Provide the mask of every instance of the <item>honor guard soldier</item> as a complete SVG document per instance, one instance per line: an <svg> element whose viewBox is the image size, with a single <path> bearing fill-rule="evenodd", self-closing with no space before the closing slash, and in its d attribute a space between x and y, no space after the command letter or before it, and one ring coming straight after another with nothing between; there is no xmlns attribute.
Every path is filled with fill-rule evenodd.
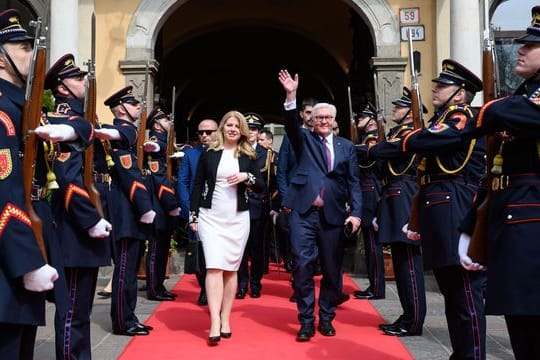
<svg viewBox="0 0 540 360"><path fill-rule="evenodd" d="M155 223L155 231L149 239L146 260L146 291L148 299L160 301L165 300L174 300L177 296L165 288L163 284L165 276L171 237L178 223L177 218L180 214L180 207L178 198L173 184L167 180L167 156L172 154L166 154L168 135L171 124L167 115L160 108L155 108L148 117L146 125L149 130L149 141L144 143L144 150L147 157L146 166L148 173L146 185L153 190L157 206L162 207L157 219L160 224Z"/></svg>
<svg viewBox="0 0 540 360"><path fill-rule="evenodd" d="M250 294L251 298L259 298L261 295L262 284L261 283L264 271L265 259L266 254L264 240L264 227L270 211L270 197L268 187L270 180L274 178L273 170L270 161L273 152L258 144L257 140L259 132L264 127L264 121L261 116L253 112L244 114L249 127L250 136L248 140L252 146L256 153L256 160L262 176L265 182L265 189L261 192L248 192L250 220L250 229L249 236L240 267L238 271L238 289L236 297L241 300L246 297L249 282ZM248 267L248 258L250 264Z"/></svg>
<svg viewBox="0 0 540 360"><path fill-rule="evenodd" d="M56 349L57 359L91 357L90 328L90 320L99 267L109 266L111 257L109 235L111 224L101 217L91 201L83 180L84 153L78 149L59 154L54 167L59 189L54 192L51 200L57 235L60 245L68 289L69 310L63 313L57 308L55 319ZM45 88L51 90L55 98L55 113L67 116L71 125L84 122L78 138L83 140L83 144L88 145L93 139L93 129L88 131L88 121L84 119L85 73L76 65L72 54L65 54L48 70L45 81ZM55 119L51 113L51 123Z"/></svg>
<svg viewBox="0 0 540 360"><path fill-rule="evenodd" d="M358 290L353 293L354 297L358 299L381 299L385 297L385 288L384 265L382 246L379 240L373 224L373 220L377 215L376 213L381 195L382 187L381 174L379 164L376 160L364 159L359 159L360 175L360 181L362 189L362 218L361 233L363 239L369 286L365 291ZM360 144L367 146L372 146L378 142L376 115L374 110L368 104L361 114L358 120L357 125L358 130L361 135Z"/></svg>
<svg viewBox="0 0 540 360"><path fill-rule="evenodd" d="M540 231L540 91L540 5L532 8L532 21L525 35L515 40L519 45L514 72L524 80L512 96L490 102L483 107L478 117L477 124L478 135L493 135L493 152L487 162L493 164L487 185L490 197L485 227L487 242L487 282L485 312L489 315L504 315L515 358L519 360L540 358L540 331L538 325L540 318L540 281L538 275L540 271L540 243L537 238ZM461 236L460 247L462 262L469 269L478 270L478 266L471 266L471 260L467 255L468 242L473 229L465 229L468 233L466 244Z"/></svg>
<svg viewBox="0 0 540 360"><path fill-rule="evenodd" d="M37 326L45 324L45 296L40 292L52 289L54 281L58 278L58 274L54 268L45 264L31 226L30 218L26 211L24 188L21 185L23 179L21 159L19 155L22 151L21 142L25 134L21 134L22 118L22 111L25 100L24 88L31 64L32 50L31 38L27 36L27 31L20 25L20 13L13 8L0 13L0 116L1 120L0 133L0 156L2 165L0 169L0 231L0 318L0 352L5 359L32 359Z"/></svg>
<svg viewBox="0 0 540 360"><path fill-rule="evenodd" d="M404 88L402 96L392 102L392 119L397 125L390 129L387 139L369 148L365 146L356 148L360 156L367 149L370 159L382 159L381 170L383 174L383 184L382 195L378 211L378 216L374 218L373 225L378 231L379 243L390 245L397 289L403 312L393 323L379 325L380 329L387 335L401 336L414 336L421 335L426 312L426 302L422 258L422 253L419 241L408 239L402 228L410 216L412 198L418 190L416 179L416 163L414 154L403 154L398 144L409 134L413 131L413 121L411 107L411 95L408 88Z"/></svg>
<svg viewBox="0 0 540 360"><path fill-rule="evenodd" d="M110 108L115 118L112 125L104 125L99 129L95 129L96 135L108 149L102 152L111 155L114 163L110 170L111 174L111 181L110 206L114 205L115 209L114 214L111 218L113 227L113 251L114 267L112 289L111 314L113 334L132 336L137 335L148 335L151 327L141 324L135 314L135 310L137 298L137 272L141 254L142 245L149 237L152 231L152 226L156 213L153 209L152 198L137 167L135 147L137 136L137 129L134 123L138 120L141 114L141 104L132 94L132 86L128 86L115 93L105 100L104 104ZM101 172L103 168L98 169L96 163L96 171Z"/></svg>
<svg viewBox="0 0 540 360"><path fill-rule="evenodd" d="M420 181L421 186L418 196L418 207L419 229L418 233L408 233L411 239L421 239L424 264L424 270L432 270L445 301L445 311L453 352L452 357L458 358L485 359L485 334L486 328L483 296L486 277L482 272L467 271L461 267L458 254L459 226L473 201L485 169L485 140L466 140L467 135L474 131L476 123L476 111L470 105L476 93L482 90L482 81L463 65L451 59L447 59L442 62L442 70L438 77L433 79L432 98L436 113L428 127L411 132L397 145L406 153L415 153L424 160L425 169Z"/></svg>

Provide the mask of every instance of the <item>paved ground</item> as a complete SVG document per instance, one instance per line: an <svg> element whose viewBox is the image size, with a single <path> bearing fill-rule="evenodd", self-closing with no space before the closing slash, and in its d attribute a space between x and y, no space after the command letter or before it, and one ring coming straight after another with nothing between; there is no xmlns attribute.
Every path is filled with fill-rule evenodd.
<svg viewBox="0 0 540 360"><path fill-rule="evenodd" d="M402 338L403 342L416 359L435 360L448 359L451 347L446 327L446 323L442 296L437 291L437 287L433 276L426 275L426 287L428 304L427 315L424 326L423 336ZM110 301L97 298L94 305L92 327L92 336L93 356L94 360L107 360L117 358L131 338L129 337L112 335L109 315ZM504 322L501 317L488 317L487 359L497 359L508 360L513 358ZM47 326L39 329L35 350L35 360L41 360L54 359L54 334L52 317L54 312L54 306L49 304L47 308ZM386 299L372 301L372 303L386 320L392 321L400 315L401 310L394 281L387 282ZM159 303L145 299L143 292L139 292L137 308L137 314L142 322L150 315ZM365 288L367 284L365 277L359 276L352 277L361 288ZM173 275L167 282L167 287L170 288L175 285L181 275ZM101 276L98 282L98 289L102 288L108 280L107 276ZM361 357L359 353L352 358ZM348 301L360 301L352 299Z"/></svg>

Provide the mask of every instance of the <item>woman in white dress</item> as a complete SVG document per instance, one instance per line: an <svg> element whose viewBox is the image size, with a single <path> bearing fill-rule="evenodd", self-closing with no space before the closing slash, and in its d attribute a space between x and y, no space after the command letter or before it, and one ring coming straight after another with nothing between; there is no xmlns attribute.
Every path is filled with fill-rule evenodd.
<svg viewBox="0 0 540 360"><path fill-rule="evenodd" d="M237 273L248 237L250 224L247 191L261 192L265 186L255 160L256 154L248 141L249 129L244 117L239 111L229 111L222 119L217 130L217 140L209 145L208 150L201 154L194 181L190 207L190 226L193 231L198 231L203 246L207 272L205 284L210 314L210 328L208 341L210 345L216 345L221 338L231 338L230 315L237 288Z"/></svg>

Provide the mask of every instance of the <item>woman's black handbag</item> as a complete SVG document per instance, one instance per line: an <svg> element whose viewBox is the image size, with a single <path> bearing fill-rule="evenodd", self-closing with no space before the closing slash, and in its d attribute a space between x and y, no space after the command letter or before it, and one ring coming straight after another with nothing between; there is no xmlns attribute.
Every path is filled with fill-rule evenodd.
<svg viewBox="0 0 540 360"><path fill-rule="evenodd" d="M185 252L184 271L185 274L194 274L200 272L201 262L201 251L202 251L199 237L197 232L194 232L193 238L189 240L185 248Z"/></svg>

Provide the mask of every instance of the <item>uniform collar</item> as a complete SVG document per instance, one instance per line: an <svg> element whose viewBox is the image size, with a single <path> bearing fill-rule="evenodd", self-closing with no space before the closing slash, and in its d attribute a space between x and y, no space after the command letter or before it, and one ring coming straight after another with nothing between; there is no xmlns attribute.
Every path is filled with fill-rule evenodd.
<svg viewBox="0 0 540 360"><path fill-rule="evenodd" d="M18 106L22 108L24 104L25 98L25 93L24 89L19 87L12 83L4 79L0 79L0 96L6 96L14 103Z"/></svg>
<svg viewBox="0 0 540 360"><path fill-rule="evenodd" d="M70 107L73 112L81 116L84 116L84 103L81 101L77 99L68 98L62 97L57 97L56 100L56 104L63 103L67 103Z"/></svg>

